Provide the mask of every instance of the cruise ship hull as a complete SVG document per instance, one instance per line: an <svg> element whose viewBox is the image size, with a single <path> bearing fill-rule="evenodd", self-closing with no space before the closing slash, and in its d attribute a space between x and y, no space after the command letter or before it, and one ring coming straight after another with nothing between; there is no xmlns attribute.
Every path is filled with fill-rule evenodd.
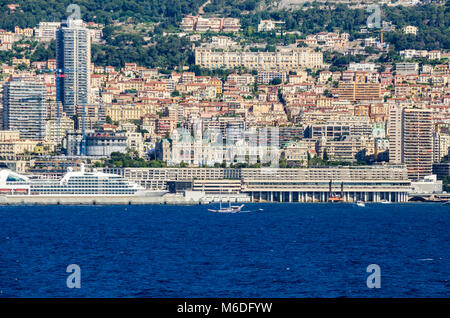
<svg viewBox="0 0 450 318"><path fill-rule="evenodd" d="M118 175L101 173L95 170L91 172L86 172L83 165L80 171L74 171L70 170L59 180L37 178L34 176L25 176L6 169L0 171L0 197L36 197L49 198L72 197L76 198L95 197L103 198L118 197L160 197L167 193L167 191L157 190L149 190L136 183L129 181Z"/></svg>

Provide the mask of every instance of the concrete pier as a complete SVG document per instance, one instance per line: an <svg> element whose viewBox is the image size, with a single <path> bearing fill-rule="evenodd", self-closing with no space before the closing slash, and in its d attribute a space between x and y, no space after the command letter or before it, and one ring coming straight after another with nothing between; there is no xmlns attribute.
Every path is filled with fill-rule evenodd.
<svg viewBox="0 0 450 318"><path fill-rule="evenodd" d="M156 204L179 205L209 204L216 202L250 202L250 197L244 194L224 197L207 195L200 193L193 195L171 194L170 193L162 196L76 196L42 196L18 195L0 196L0 205L137 205Z"/></svg>

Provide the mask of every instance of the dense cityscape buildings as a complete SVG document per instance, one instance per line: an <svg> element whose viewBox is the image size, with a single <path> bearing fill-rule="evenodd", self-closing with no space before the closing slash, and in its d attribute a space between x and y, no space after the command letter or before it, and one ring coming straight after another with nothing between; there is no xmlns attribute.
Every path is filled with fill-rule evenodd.
<svg viewBox="0 0 450 318"><path fill-rule="evenodd" d="M300 309L294 299L314 297L315 311L321 298L380 298L445 298L449 297L450 215L450 0L0 0L0 265L0 303L3 298L82 298L145 298L166 312L210 316L226 313L268 313L287 318Z"/></svg>
<svg viewBox="0 0 450 318"><path fill-rule="evenodd" d="M154 176L170 169L187 169L205 171L220 169L223 180L205 191L217 192L218 186L249 195L253 200L286 201L330 200L329 181L342 182L346 200L388 200L405 201L411 182L433 182L429 176L436 173L438 182L449 182L445 174L450 142L450 69L448 48L421 50L412 48L399 49L388 42L392 33L421 38L422 29L410 24L397 26L384 20L381 30L373 31L365 25L359 26L358 36L345 32L336 25L311 35L287 30L291 22L273 18L259 18L250 25L235 17L201 13L182 17L172 35L165 31L161 36L173 36L187 42L187 62L168 68L135 62L128 42L133 43L137 31L127 34L133 24L114 22L113 27L77 19L62 21L39 21L34 29L16 26L13 30L0 30L0 51L30 50L31 54L11 57L10 62L2 64L2 124L0 158L20 172L35 171L37 162L70 161L76 166L82 161L92 168L114 171L145 186L161 190L179 186L176 182L193 182L186 189L199 191L198 175L186 178ZM394 170L389 188L378 190L374 177L370 176L375 191L365 191L366 184L350 192L352 182L361 183L369 176L347 171L383 171L388 177ZM119 66L95 62L103 47L119 39L123 40L117 50L130 50ZM283 169L294 184L283 184L282 177L270 186L258 177L245 175L244 169ZM32 51L31 40L48 49L53 42L56 48L53 53L30 59ZM152 47L152 30L144 28L141 47ZM61 168L49 166L45 174L61 174ZM218 179L208 173L199 177L206 183ZM301 184L310 177L317 189L310 189ZM128 175L127 169L147 170L140 175ZM336 173L304 176L321 170ZM244 174L228 178L227 173ZM157 180L143 180L149 175ZM271 38L285 39L275 43Z"/></svg>

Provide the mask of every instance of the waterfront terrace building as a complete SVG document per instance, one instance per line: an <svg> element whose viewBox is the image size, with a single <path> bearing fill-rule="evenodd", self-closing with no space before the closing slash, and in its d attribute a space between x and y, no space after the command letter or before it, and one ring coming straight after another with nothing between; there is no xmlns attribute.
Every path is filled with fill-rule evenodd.
<svg viewBox="0 0 450 318"><path fill-rule="evenodd" d="M327 202L333 196L340 196L345 202L353 202L357 200L363 200L367 202L379 202L384 199L393 202L406 202L411 185L404 166L392 166L384 165L380 166L315 167L306 169L255 168L103 168L104 172L117 174L151 189L168 189L167 182L180 182L186 184L197 182L197 188L188 188L184 190L196 190L208 193L221 193L236 192L236 180L240 185L239 192L248 194L253 201L288 202ZM202 184L206 185L202 189Z"/></svg>
<svg viewBox="0 0 450 318"><path fill-rule="evenodd" d="M233 69L237 67L243 67L251 70L274 71L295 71L306 68L317 69L323 67L323 54L310 49L291 47L279 47L276 52L250 52L238 51L234 52L226 51L214 51L209 48L196 48L195 53L195 64L205 68L215 69L222 68Z"/></svg>

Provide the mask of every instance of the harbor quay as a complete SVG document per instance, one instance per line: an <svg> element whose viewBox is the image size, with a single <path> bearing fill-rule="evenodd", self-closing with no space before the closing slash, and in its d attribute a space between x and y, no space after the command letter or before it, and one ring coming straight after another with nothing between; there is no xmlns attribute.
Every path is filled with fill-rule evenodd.
<svg viewBox="0 0 450 318"><path fill-rule="evenodd" d="M117 174L148 189L155 190L165 190L172 194L187 195L197 194L191 201L200 202L202 198L221 195L227 197L242 195L248 196L250 202L354 202L360 200L367 202L379 202L383 201L396 202L407 202L409 193L411 189L411 182L408 178L406 168L401 165L381 165L379 166L350 166L302 168L104 168L105 173Z"/></svg>
<svg viewBox="0 0 450 318"><path fill-rule="evenodd" d="M247 195L236 195L224 197L205 195L190 195L189 193L184 195L168 193L162 196L111 196L107 195L101 196L91 196L87 195L71 196L66 196L46 195L42 196L22 195L18 195L0 196L0 205L146 205L150 204L165 205L183 205L206 204L225 202L250 202L250 197Z"/></svg>

